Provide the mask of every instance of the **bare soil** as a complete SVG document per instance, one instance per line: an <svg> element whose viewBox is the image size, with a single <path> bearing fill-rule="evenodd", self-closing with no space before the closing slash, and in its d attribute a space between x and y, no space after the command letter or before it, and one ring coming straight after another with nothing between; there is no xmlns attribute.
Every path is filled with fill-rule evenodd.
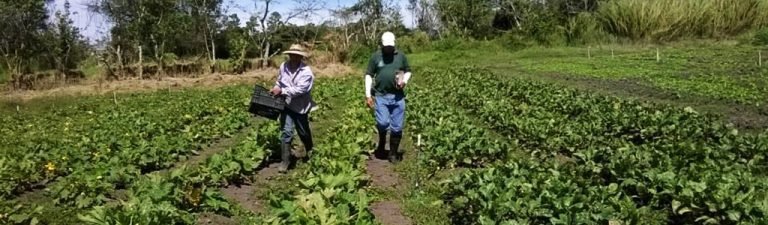
<svg viewBox="0 0 768 225"><path fill-rule="evenodd" d="M221 191L225 197L237 203L245 209L254 213L263 213L266 208L266 202L262 199L257 198L256 192L260 190L268 180L270 180L274 177L279 175L278 168L279 163L273 163L263 168L257 173L252 182L244 184L231 185L221 189Z"/></svg>
<svg viewBox="0 0 768 225"><path fill-rule="evenodd" d="M205 212L198 215L197 222L198 225L234 225L238 224L234 219L224 216L213 213L212 213Z"/></svg>
<svg viewBox="0 0 768 225"><path fill-rule="evenodd" d="M405 217L402 213L402 210L398 202L393 201L384 201L376 202L371 205L371 209L377 220L384 225L411 225L412 223L409 218Z"/></svg>
<svg viewBox="0 0 768 225"><path fill-rule="evenodd" d="M412 224L411 220L403 214L403 211L399 200L405 193L406 184L403 179L400 178L399 174L395 172L394 165L386 160L379 159L375 157L371 157L371 159L366 162L367 166L367 173L371 179L371 185L376 188L392 193L396 199L385 199L381 201L374 202L370 207L373 214L378 221L385 225L408 225Z"/></svg>
<svg viewBox="0 0 768 225"><path fill-rule="evenodd" d="M367 172L371 179L371 185L375 187L387 190L392 190L397 191L404 186L403 180L399 177L398 173L395 172L392 164L386 160L378 159L374 157L373 159L367 161Z"/></svg>

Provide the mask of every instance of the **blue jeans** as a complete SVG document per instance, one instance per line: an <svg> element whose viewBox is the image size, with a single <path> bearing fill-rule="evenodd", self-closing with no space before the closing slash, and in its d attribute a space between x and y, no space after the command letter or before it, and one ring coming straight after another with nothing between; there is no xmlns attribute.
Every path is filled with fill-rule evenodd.
<svg viewBox="0 0 768 225"><path fill-rule="evenodd" d="M375 98L375 116L378 130L380 134L386 134L387 130L389 130L393 136L401 136L403 131L406 105L404 95L386 94L384 95L377 95Z"/></svg>
<svg viewBox="0 0 768 225"><path fill-rule="evenodd" d="M297 132L307 151L311 151L313 147L312 137L309 122L308 114L300 114L286 108L280 116L281 136L281 140L283 144L290 144L293 139L293 135L294 127L297 131Z"/></svg>

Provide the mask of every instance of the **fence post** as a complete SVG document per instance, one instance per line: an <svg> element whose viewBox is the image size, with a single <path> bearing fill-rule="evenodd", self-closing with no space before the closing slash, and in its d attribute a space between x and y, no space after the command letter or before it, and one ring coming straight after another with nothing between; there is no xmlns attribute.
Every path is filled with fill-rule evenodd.
<svg viewBox="0 0 768 225"><path fill-rule="evenodd" d="M20 114L20 109L19 105L16 105L16 110L17 114Z"/></svg>
<svg viewBox="0 0 768 225"><path fill-rule="evenodd" d="M659 48L656 48L656 61L659 62L660 62L660 52Z"/></svg>
<svg viewBox="0 0 768 225"><path fill-rule="evenodd" d="M116 97L116 94L113 90L113 98L114 104L118 105L116 104L118 104Z"/></svg>
<svg viewBox="0 0 768 225"><path fill-rule="evenodd" d="M591 59L591 46L588 46L588 59Z"/></svg>
<svg viewBox="0 0 768 225"><path fill-rule="evenodd" d="M138 67L139 79L144 79L143 74L143 46L139 45L138 44L138 49L139 53L138 58L139 58Z"/></svg>
<svg viewBox="0 0 768 225"><path fill-rule="evenodd" d="M611 58L614 59L615 57L614 50L612 46L611 48Z"/></svg>

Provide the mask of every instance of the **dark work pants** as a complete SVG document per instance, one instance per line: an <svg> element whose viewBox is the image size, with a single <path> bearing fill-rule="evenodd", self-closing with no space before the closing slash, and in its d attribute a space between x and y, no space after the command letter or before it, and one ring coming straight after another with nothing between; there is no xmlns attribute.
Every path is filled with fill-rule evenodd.
<svg viewBox="0 0 768 225"><path fill-rule="evenodd" d="M283 112L280 117L281 135L281 140L282 144L290 144L293 139L293 133L294 129L296 130L307 151L311 151L313 147L313 143L312 138L309 122L308 114L300 114L286 108Z"/></svg>

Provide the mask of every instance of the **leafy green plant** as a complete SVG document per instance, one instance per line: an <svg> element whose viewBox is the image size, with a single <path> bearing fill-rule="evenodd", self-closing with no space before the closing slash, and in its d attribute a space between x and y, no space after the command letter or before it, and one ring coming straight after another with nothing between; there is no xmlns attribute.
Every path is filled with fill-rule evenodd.
<svg viewBox="0 0 768 225"><path fill-rule="evenodd" d="M766 134L744 136L731 126L718 121L719 117L699 113L690 108L682 109L599 96L554 85L518 79L498 79L492 72L474 67L457 69L421 71L421 82L432 83L442 81L442 85L411 92L428 102L423 105L415 104L412 109L427 116L415 118L415 124L429 124L429 120L438 121L425 127L456 127L450 123L440 122L448 115L461 115L462 111L450 106L458 106L520 147L506 146L494 151L473 152L474 145L460 145L447 149L443 148L459 142L456 137L480 139L477 135L491 131L463 132L461 136L439 131L440 136L430 138L431 130L417 127L417 131L426 136L426 152L444 151L458 159L467 159L494 152L503 156L518 149L526 151L531 155L522 158L494 157L479 170L472 170L446 184L444 198L453 204L454 223L463 224L528 223L565 224L582 223L603 223L614 220L627 222L648 221L659 224L669 220L684 224L713 223L759 222L766 212L762 204L766 199L765 158L761 154L767 151ZM430 161L450 162L449 158L425 158L427 165ZM554 163L538 163L532 160L552 161ZM534 193L529 197L523 191Z"/></svg>
<svg viewBox="0 0 768 225"><path fill-rule="evenodd" d="M14 201L8 201L0 203L0 223L5 224L22 224L35 225L39 223L39 219L38 218L41 214L43 207L41 206L33 206L20 204Z"/></svg>
<svg viewBox="0 0 768 225"><path fill-rule="evenodd" d="M370 119L370 114L362 107L350 107L342 116L334 127L326 128L332 130L342 130L346 132L331 132L318 143L308 163L309 169L302 177L297 193L270 193L271 214L265 221L266 224L374 224L372 214L369 210L370 197L362 187L368 182L364 171L366 157L362 154L372 148L369 138L371 129L365 121ZM358 100L353 93L354 89L348 88L353 80L337 80L332 84L336 89L326 90L342 98L346 104L351 105Z"/></svg>
<svg viewBox="0 0 768 225"><path fill-rule="evenodd" d="M764 28L757 31L754 36L753 44L755 45L764 46L768 46L768 28Z"/></svg>

